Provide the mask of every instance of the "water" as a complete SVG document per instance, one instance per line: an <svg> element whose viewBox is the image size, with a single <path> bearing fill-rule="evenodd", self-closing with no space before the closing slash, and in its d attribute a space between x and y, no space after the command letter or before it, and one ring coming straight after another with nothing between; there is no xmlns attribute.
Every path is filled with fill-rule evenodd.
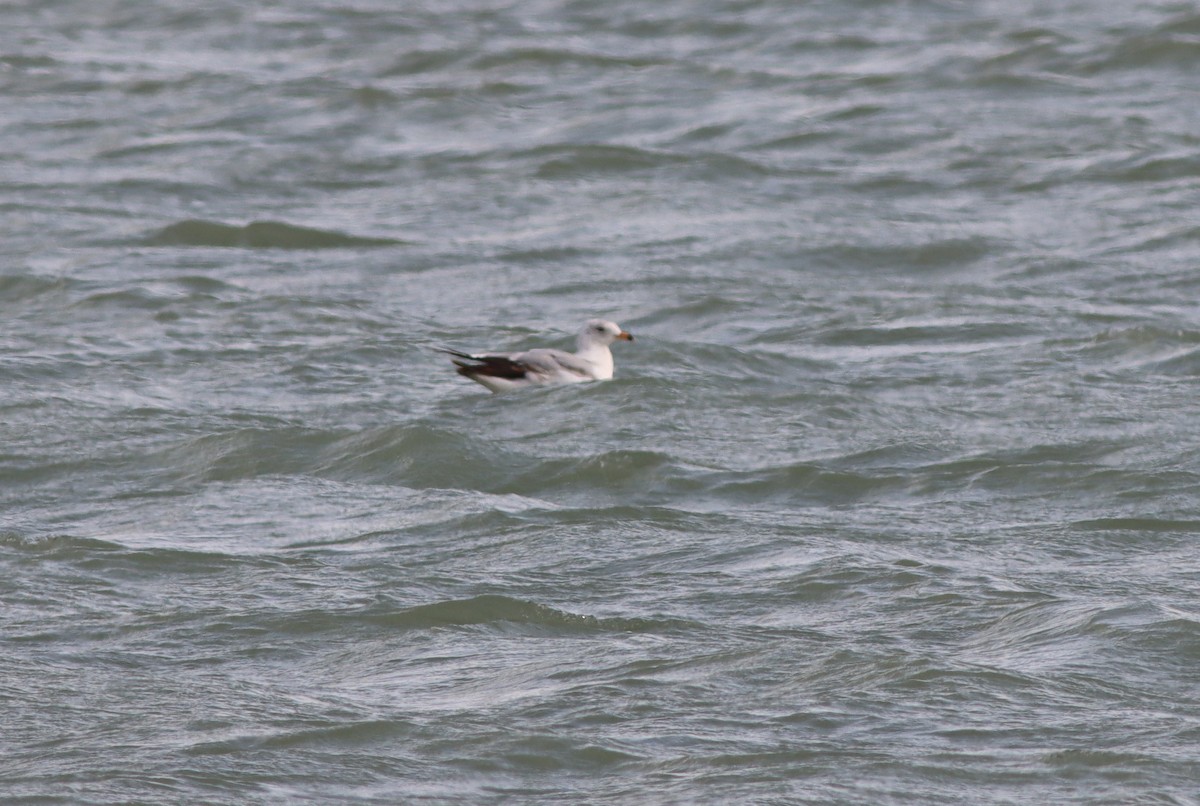
<svg viewBox="0 0 1200 806"><path fill-rule="evenodd" d="M1193 3L730 2L210 3L13 3L0 10L0 228L0 607L0 793L5 803L1200 804L1200 581L1195 562L1200 471L1197 193L1200 189L1200 11ZM639 338L616 346L617 378L607 383L497 397L458 377L433 345L472 349L564 345L586 317L613 317Z"/></svg>

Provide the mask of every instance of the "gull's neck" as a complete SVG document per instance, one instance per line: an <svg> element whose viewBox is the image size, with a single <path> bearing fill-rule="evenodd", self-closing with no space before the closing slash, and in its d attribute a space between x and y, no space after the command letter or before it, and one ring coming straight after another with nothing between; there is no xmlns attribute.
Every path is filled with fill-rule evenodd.
<svg viewBox="0 0 1200 806"><path fill-rule="evenodd" d="M587 361L595 367L595 377L599 380L610 379L614 372L614 360L608 345L591 338L589 334L583 333L577 338L576 353L578 357Z"/></svg>
<svg viewBox="0 0 1200 806"><path fill-rule="evenodd" d="M609 348L610 340L606 340L602 337L598 338L589 331L585 331L577 335L576 344L576 353L581 356L588 355L595 353L604 353L611 354Z"/></svg>

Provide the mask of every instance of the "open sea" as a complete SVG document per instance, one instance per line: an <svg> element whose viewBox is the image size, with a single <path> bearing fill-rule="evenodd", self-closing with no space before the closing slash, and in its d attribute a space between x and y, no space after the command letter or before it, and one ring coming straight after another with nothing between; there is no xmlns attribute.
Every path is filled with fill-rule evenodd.
<svg viewBox="0 0 1200 806"><path fill-rule="evenodd" d="M0 800L5 806L139 804L1021 805L1197 806L1200 791L1200 3L1093 0L662 0L266 0L9 0L0 7ZM471 351L571 345L581 322L595 315L617 321L638 340L615 345L614 380L495 396L456 374L439 345Z"/></svg>

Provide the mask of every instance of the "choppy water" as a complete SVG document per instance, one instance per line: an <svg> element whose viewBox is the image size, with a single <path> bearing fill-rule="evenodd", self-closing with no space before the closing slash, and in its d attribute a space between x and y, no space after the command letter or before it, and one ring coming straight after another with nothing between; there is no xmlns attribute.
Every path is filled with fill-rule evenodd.
<svg viewBox="0 0 1200 806"><path fill-rule="evenodd" d="M10 2L0 9L0 609L0 793L5 803L843 803L1200 804L1200 419L1200 273L1200 10L1191 2L663 2L129 2ZM562 344L590 315L613 317L640 338L618 346L616 380L497 398L456 376L434 344L470 349Z"/></svg>

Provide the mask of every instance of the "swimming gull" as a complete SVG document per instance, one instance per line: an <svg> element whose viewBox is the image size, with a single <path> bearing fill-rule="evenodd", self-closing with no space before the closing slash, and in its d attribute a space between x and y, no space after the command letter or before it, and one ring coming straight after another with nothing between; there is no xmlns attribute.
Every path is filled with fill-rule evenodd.
<svg viewBox="0 0 1200 806"><path fill-rule="evenodd" d="M522 352L470 354L450 349L439 350L450 355L458 373L484 386L495 393L535 386L574 383L613 378L614 362L609 346L616 340L633 341L633 336L614 322L593 318L586 323L577 336L575 354L548 348L538 348Z"/></svg>

